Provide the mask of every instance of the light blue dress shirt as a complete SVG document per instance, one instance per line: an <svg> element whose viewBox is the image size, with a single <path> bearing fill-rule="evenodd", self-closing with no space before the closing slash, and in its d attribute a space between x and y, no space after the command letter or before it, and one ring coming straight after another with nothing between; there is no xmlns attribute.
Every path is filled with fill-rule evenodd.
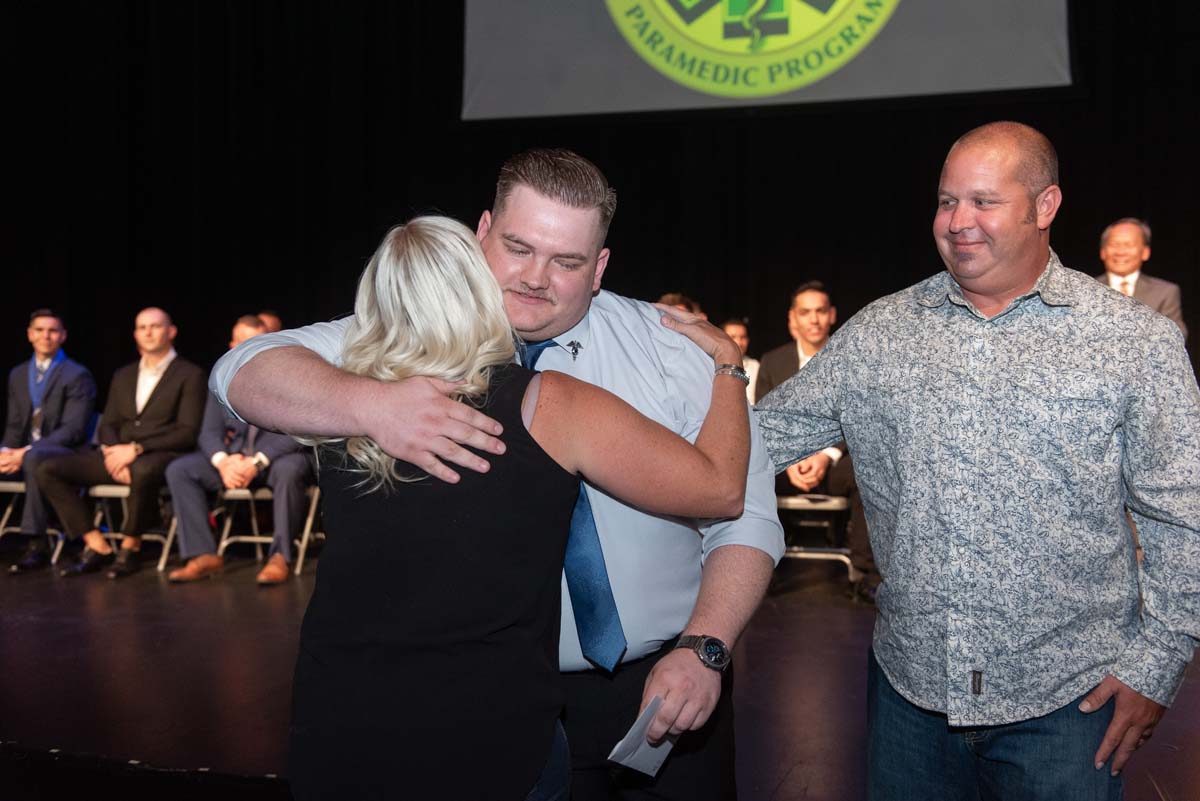
<svg viewBox="0 0 1200 801"><path fill-rule="evenodd" d="M778 563L785 546L776 511L773 472L755 420L751 414L752 447L744 514L736 520L699 521L650 515L626 505L589 484L587 488L618 610L629 646L623 661L644 657L681 632L691 614L699 589L703 559L716 548L730 544L758 548ZM554 339L559 346L548 348L539 359L538 370L556 370L601 387L622 398L645 415L694 443L711 400L713 361L686 338L661 326L660 314L652 305L602 291L593 301L587 315L575 327ZM209 389L228 407L226 392L234 373L259 352L275 347L299 344L335 364L340 363L343 338L349 318L255 337L222 356L212 372ZM562 631L560 641L560 668L567 671L591 669L580 650L570 599L564 582L562 588Z"/></svg>

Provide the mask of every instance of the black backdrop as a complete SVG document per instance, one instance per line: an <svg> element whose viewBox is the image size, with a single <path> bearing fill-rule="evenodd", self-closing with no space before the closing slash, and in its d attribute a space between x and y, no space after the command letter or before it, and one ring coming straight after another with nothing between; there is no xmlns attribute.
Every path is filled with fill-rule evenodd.
<svg viewBox="0 0 1200 801"><path fill-rule="evenodd" d="M490 200L496 168L508 154L529 146L561 144L597 161L620 194L606 287L639 298L677 289L699 299L711 316L749 315L755 353L785 341L787 292L803 279L820 278L828 283L844 316L941 268L930 234L937 175L946 149L956 136L978 123L1003 118L1025 121L1047 132L1060 151L1065 202L1051 240L1068 266L1098 270L1097 236L1104 224L1125 214L1148 218L1156 231L1150 271L1181 284L1190 324L1200 331L1196 81L1200 35L1195 2L1071 2L1075 87L1058 90L770 109L462 123L460 119L463 8L457 2L294 3L183 1L48 5L2 12L8 80L6 186L10 212L3 215L0 365L28 357L23 330L29 309L48 304L64 310L71 327L67 351L94 369L103 390L114 367L133 359L132 317L142 305L163 305L180 325L179 352L208 365L223 351L235 316L273 306L294 326L349 311L357 272L387 227L419 212L438 211L473 223Z"/></svg>

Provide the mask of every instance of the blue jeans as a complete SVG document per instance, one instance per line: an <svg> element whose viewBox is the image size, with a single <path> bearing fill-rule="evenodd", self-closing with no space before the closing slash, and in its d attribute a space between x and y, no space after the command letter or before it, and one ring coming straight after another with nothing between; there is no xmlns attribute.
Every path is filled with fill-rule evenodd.
<svg viewBox="0 0 1200 801"><path fill-rule="evenodd" d="M562 724L556 721L556 731L546 763L542 773L533 788L524 801L565 801L569 798L571 762L567 739Z"/></svg>
<svg viewBox="0 0 1200 801"><path fill-rule="evenodd" d="M890 684L871 653L869 659L868 692L868 800L877 801L1121 801L1123 780L1111 777L1109 764L1096 771L1093 760L1113 713L1114 701L1087 715L1076 709L1082 697L1042 717L1005 725L978 727L950 727L945 715L923 709L908 702Z"/></svg>

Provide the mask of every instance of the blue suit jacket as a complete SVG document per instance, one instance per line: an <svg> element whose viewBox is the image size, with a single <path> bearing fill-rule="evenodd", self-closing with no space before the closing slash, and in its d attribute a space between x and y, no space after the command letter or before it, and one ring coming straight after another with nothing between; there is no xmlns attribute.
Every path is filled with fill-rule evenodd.
<svg viewBox="0 0 1200 801"><path fill-rule="evenodd" d="M245 449L249 426L231 413L209 393L198 439L199 450L209 459L217 452L240 453ZM288 436L263 429L259 429L254 441L251 455L261 452L272 462L279 456L303 450L305 446Z"/></svg>
<svg viewBox="0 0 1200 801"><path fill-rule="evenodd" d="M62 361L48 377L42 405L42 438L33 447L53 445L71 448L78 447L86 442L95 410L96 386L91 373L78 363L68 358ZM7 398L7 419L3 440L3 447L18 448L31 444L31 420L33 411L28 382L29 360L12 369L9 375Z"/></svg>

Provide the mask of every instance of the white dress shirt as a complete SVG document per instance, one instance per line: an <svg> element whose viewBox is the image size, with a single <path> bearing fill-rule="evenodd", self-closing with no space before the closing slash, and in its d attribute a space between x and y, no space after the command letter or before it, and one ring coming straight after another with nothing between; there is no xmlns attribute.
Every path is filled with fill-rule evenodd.
<svg viewBox="0 0 1200 801"><path fill-rule="evenodd" d="M136 412L140 414L166 370L177 355L173 347L165 358L156 365L152 367L147 364L145 356L139 361L137 382L135 396Z"/></svg>
<svg viewBox="0 0 1200 801"><path fill-rule="evenodd" d="M749 382L746 389L747 399L752 405L755 401L754 393L760 364L758 360L743 355L743 367L749 378Z"/></svg>
<svg viewBox="0 0 1200 801"><path fill-rule="evenodd" d="M1137 270L1125 276L1121 276L1110 272L1106 272L1109 286L1116 291L1121 292L1123 283L1128 282L1129 291L1128 294L1131 298L1135 291L1138 278L1140 277L1140 270Z"/></svg>
<svg viewBox="0 0 1200 801"><path fill-rule="evenodd" d="M680 633L690 617L699 591L703 559L717 547L734 544L758 548L778 563L784 549L783 533L777 517L773 475L753 413L751 417L752 446L744 514L739 519L718 521L660 517L643 513L588 485L587 489L628 648L623 661L644 657ZM540 370L557 370L611 391L647 416L694 443L711 400L713 362L686 338L661 326L661 313L649 304L602 291L593 301L588 314L575 327L554 339L559 346L546 348L537 364ZM335 365L340 362L343 336L350 320L343 320L254 337L222 356L211 373L210 390L228 407L227 388L237 370L259 352L276 346L297 345L310 349ZM592 668L580 650L570 598L563 582L560 666L565 672Z"/></svg>

